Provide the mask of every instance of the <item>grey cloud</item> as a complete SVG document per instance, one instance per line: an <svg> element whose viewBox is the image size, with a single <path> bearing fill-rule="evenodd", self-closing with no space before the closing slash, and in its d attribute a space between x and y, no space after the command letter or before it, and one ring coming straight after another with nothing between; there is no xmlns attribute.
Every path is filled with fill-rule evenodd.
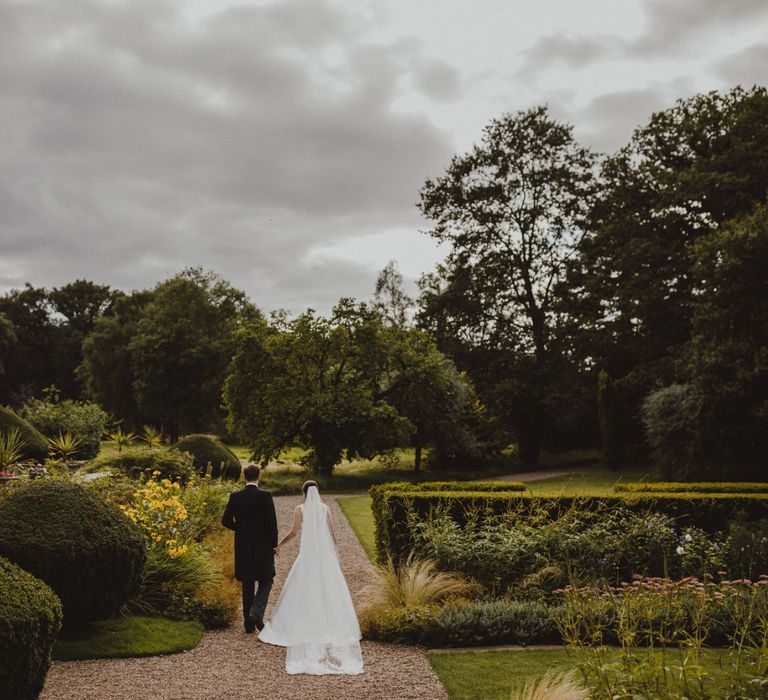
<svg viewBox="0 0 768 700"><path fill-rule="evenodd" d="M680 86L674 89L669 86L654 86L643 89L614 92L598 96L578 112L575 121L577 125L576 131L578 138L600 152L611 153L626 144L636 128L646 123L653 112L672 106L675 99L681 95Z"/></svg>
<svg viewBox="0 0 768 700"><path fill-rule="evenodd" d="M718 74L731 85L739 83L746 87L756 84L768 84L768 42L752 46L726 57L716 64L715 68Z"/></svg>
<svg viewBox="0 0 768 700"><path fill-rule="evenodd" d="M616 52L620 45L616 38L608 36L572 36L564 34L557 34L543 37L532 46L522 52L524 61L519 73L522 78L529 74L535 74L554 65L563 65L579 68L610 56Z"/></svg>
<svg viewBox="0 0 768 700"><path fill-rule="evenodd" d="M522 52L523 60L517 75L533 77L553 66L579 68L606 60L661 58L696 53L711 34L758 21L768 13L768 3L762 0L644 0L646 25L637 37L626 39L605 35L574 36L566 34L558 34L542 37Z"/></svg>
<svg viewBox="0 0 768 700"><path fill-rule="evenodd" d="M450 69L429 62L417 45L371 45L364 42L362 19L322 0L294 0L228 9L189 26L175 3L143 0L103 3L93 0L0 2L0 128L5 136L0 143L0 242L5 263L11 261L15 277L0 277L0 287L15 286L18 273L35 284L59 284L83 275L126 288L143 287L187 264L209 265L234 281L243 280L262 306L306 305L362 287L363 270L343 262L296 266L314 245L359 235L382 224L418 225L413 202L424 179L443 167L452 150L447 137L424 116L395 113L389 107L405 83L422 80L431 69L434 94L451 92Z"/></svg>
<svg viewBox="0 0 768 700"><path fill-rule="evenodd" d="M420 60L415 63L413 76L417 88L430 98L440 101L447 101L457 99L463 92L462 80L459 71L453 66L444 61L436 60Z"/></svg>

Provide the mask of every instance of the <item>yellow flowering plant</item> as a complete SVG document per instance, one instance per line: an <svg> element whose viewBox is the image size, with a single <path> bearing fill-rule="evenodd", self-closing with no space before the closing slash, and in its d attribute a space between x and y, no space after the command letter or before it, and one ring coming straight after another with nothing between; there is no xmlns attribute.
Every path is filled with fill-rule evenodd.
<svg viewBox="0 0 768 700"><path fill-rule="evenodd" d="M179 483L160 477L160 471L154 471L136 491L131 504L121 506L123 511L144 533L150 549L159 548L175 559L188 551L187 525L189 518L187 510L181 499L181 487Z"/></svg>

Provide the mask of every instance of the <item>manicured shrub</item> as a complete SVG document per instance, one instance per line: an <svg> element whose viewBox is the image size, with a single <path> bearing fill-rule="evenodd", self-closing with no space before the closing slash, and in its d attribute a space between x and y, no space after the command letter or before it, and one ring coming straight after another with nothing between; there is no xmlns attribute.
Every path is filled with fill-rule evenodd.
<svg viewBox="0 0 768 700"><path fill-rule="evenodd" d="M703 422L701 418L704 407L704 397L696 386L689 384L674 384L655 391L648 395L642 406L642 417L646 433L646 438L653 451L654 458L666 479L684 481L719 476L720 469L714 467L709 462L702 437Z"/></svg>
<svg viewBox="0 0 768 700"><path fill-rule="evenodd" d="M64 610L64 625L74 628L90 620L113 616L139 586L146 557L146 550L141 533L117 507L100 499L82 486L58 479L40 479L16 490L0 502L0 520L10 531L0 539L0 555L5 556L47 583L61 599Z"/></svg>
<svg viewBox="0 0 768 700"><path fill-rule="evenodd" d="M49 439L68 433L81 440L76 457L82 459L91 459L97 456L109 417L107 413L96 403L71 400L56 401L31 398L25 403L20 414Z"/></svg>
<svg viewBox="0 0 768 700"><path fill-rule="evenodd" d="M226 446L213 436L201 434L190 434L181 439L175 446L178 451L192 454L194 467L201 474L206 474L210 464L210 475L214 478L222 478L232 480L239 480L241 475L241 463L234 453Z"/></svg>
<svg viewBox="0 0 768 700"><path fill-rule="evenodd" d="M163 448L150 450L145 448L135 448L124 450L118 453L97 458L88 467L89 472L98 472L112 470L124 473L132 478L138 478L149 475L156 471L160 472L160 477L178 481L186 483L193 473L193 458L191 454Z"/></svg>
<svg viewBox="0 0 768 700"><path fill-rule="evenodd" d="M683 493L687 492L694 493L759 493L768 494L768 482L665 482L633 483L617 483L614 487L614 492L643 493Z"/></svg>
<svg viewBox="0 0 768 700"><path fill-rule="evenodd" d="M0 406L0 431L5 432L13 428L17 428L26 442L22 455L23 459L34 459L42 462L47 458L49 449L47 439L32 425L26 420L7 407Z"/></svg>
<svg viewBox="0 0 768 700"><path fill-rule="evenodd" d="M62 607L58 598L46 584L6 559L0 557L0 660L0 692L4 698L16 700L35 700L42 689L51 660L51 652L62 623Z"/></svg>
<svg viewBox="0 0 768 700"><path fill-rule="evenodd" d="M380 641L436 647L454 647L505 644L545 644L560 643L561 638L553 619L558 610L538 603L498 599L490 601L456 602L440 606L398 607L376 607L365 610L361 616L361 626L365 637Z"/></svg>
<svg viewBox="0 0 768 700"><path fill-rule="evenodd" d="M675 519L679 526L696 526L708 532L725 529L728 523L742 515L749 519L768 519L768 494L750 493L745 494L647 493L621 493L605 495L588 495L532 496L520 492L442 491L427 492L415 490L389 489L387 484L371 487L372 507L376 523L376 540L378 560L383 563L390 559L396 562L413 549L415 524L431 519L436 513L447 515L461 527L471 520L480 521L502 515L510 522L535 517L540 519L555 520L565 513L575 510L591 511L622 506L637 514L656 512Z"/></svg>

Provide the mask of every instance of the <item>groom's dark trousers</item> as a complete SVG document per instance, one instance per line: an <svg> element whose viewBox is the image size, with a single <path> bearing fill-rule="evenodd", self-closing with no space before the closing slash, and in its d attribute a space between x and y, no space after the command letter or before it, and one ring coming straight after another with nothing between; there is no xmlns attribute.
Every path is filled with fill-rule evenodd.
<svg viewBox="0 0 768 700"><path fill-rule="evenodd" d="M254 622L251 618L263 618L275 574L274 557L274 550L277 545L277 525L274 504L271 494L254 484L247 484L242 490L231 493L221 524L235 532L235 578L242 583L243 612L246 629L252 628Z"/></svg>
<svg viewBox="0 0 768 700"><path fill-rule="evenodd" d="M263 620L269 596L273 583L273 578L256 581L242 581L242 597L244 616L249 610L251 616Z"/></svg>

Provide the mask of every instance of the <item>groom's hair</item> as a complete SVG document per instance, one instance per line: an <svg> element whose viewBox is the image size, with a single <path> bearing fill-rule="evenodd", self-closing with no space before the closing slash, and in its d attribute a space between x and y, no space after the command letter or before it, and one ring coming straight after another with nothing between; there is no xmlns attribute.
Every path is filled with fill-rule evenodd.
<svg viewBox="0 0 768 700"><path fill-rule="evenodd" d="M243 473L246 481L251 482L259 480L260 474L260 468L255 464L249 464L244 468Z"/></svg>
<svg viewBox="0 0 768 700"><path fill-rule="evenodd" d="M314 487L318 488L318 485L316 481L312 480L307 480L309 481L305 481L302 487L303 494L306 496L308 489L312 486L316 486Z"/></svg>

